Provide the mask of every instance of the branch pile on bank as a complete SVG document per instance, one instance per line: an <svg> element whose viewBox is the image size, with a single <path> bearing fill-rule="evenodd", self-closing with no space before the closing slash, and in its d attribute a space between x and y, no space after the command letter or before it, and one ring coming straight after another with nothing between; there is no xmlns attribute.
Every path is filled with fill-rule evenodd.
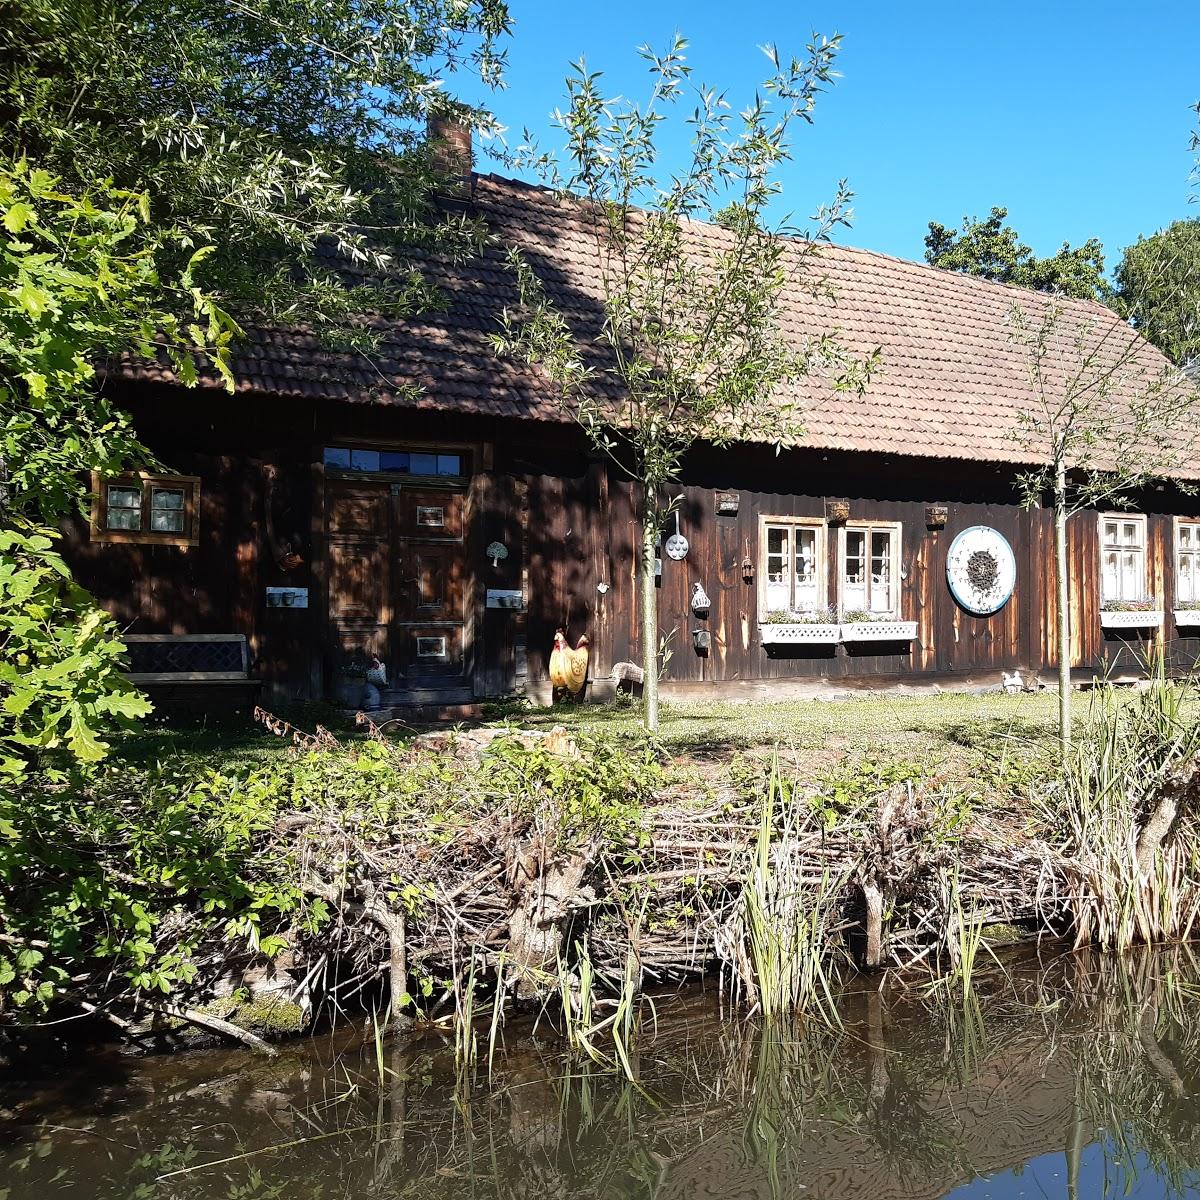
<svg viewBox="0 0 1200 1200"><path fill-rule="evenodd" d="M187 780L115 775L104 791L71 798L65 809L79 856L67 862L42 836L19 888L6 884L5 911L22 919L0 935L0 957L28 974L16 999L10 974L0 1027L42 1016L82 1011L103 1016L126 1038L153 1036L183 1020L237 1036L256 1005L281 1004L293 1029L307 1027L322 1014L388 1007L394 1022L454 1020L479 1002L552 1006L588 987L598 1000L711 974L750 1010L814 1004L839 972L892 970L922 979L963 970L992 931L1002 928L1006 939L1064 933L1108 946L1189 934L1200 908L1196 837L1185 813L1194 787L1196 739L1176 739L1143 778L1127 776L1120 804L1095 776L1103 755L1079 764L1076 777L1029 780L1030 799L1006 811L985 805L964 784L906 764L854 763L820 781L790 777L780 765L743 763L718 787L664 764L656 748L519 728L455 731L394 743L365 719L367 738L343 744L322 729L311 736L261 713L267 727L296 743L282 761L238 775L209 774ZM1139 830L1156 829L1167 802L1175 805L1175 840L1139 874ZM49 939L35 935L35 925L84 892L97 897L98 920L82 915ZM117 938L112 913L131 931Z"/></svg>

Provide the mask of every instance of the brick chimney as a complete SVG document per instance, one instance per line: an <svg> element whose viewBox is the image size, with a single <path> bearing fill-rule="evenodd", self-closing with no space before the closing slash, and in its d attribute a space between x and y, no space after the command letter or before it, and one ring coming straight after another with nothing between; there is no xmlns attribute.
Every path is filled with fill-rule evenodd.
<svg viewBox="0 0 1200 1200"><path fill-rule="evenodd" d="M431 114L427 120L427 139L432 144L434 165L460 187L469 181L473 168L472 132L469 126L463 124L450 117Z"/></svg>

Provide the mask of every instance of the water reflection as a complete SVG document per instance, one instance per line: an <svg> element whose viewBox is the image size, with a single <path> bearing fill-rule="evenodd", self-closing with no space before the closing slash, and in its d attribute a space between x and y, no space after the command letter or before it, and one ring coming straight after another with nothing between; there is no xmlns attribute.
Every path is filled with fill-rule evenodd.
<svg viewBox="0 0 1200 1200"><path fill-rule="evenodd" d="M98 1061L72 1079L0 1095L9 1109L0 1150L0 1200L54 1196L260 1200L272 1197L469 1197L531 1200L594 1197L700 1197L916 1200L945 1196L1013 1200L1017 1197L1184 1196L1200 1193L1200 1027L1194 1018L1200 970L1190 950L1172 950L1120 960L1071 956L988 980L972 998L941 992L848 993L840 1004L841 1028L761 1029L740 1020L722 1022L710 997L659 1004L657 1036L645 1029L635 1053L633 1083L564 1057L556 1041L509 1027L509 1049L469 1080L456 1071L452 1050L438 1043L376 1050L345 1035L293 1046L276 1062L204 1053L138 1064Z"/></svg>

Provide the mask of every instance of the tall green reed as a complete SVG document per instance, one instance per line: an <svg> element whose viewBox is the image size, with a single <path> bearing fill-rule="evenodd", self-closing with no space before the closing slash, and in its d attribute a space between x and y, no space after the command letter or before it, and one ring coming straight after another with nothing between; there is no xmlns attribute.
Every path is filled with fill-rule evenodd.
<svg viewBox="0 0 1200 1200"><path fill-rule="evenodd" d="M1040 796L1041 815L1060 841L1070 888L1069 902L1079 946L1088 942L1123 950L1136 943L1187 939L1200 913L1200 880L1195 869L1200 858L1196 814L1185 809L1175 817L1175 837L1149 856L1143 836L1161 801L1172 789L1185 796L1184 776L1195 769L1200 749L1200 726L1186 707L1187 685L1167 678L1161 652L1151 664L1146 688L1130 696L1106 683L1093 691L1092 703L1056 788Z"/></svg>
<svg viewBox="0 0 1200 1200"><path fill-rule="evenodd" d="M838 1020L829 963L831 933L846 875L836 876L826 867L817 872L804 850L814 838L809 813L774 764L762 799L759 828L753 859L743 895L741 921L747 954L739 954L739 982L765 1019L772 1022L792 1013L815 1011L834 1023Z"/></svg>

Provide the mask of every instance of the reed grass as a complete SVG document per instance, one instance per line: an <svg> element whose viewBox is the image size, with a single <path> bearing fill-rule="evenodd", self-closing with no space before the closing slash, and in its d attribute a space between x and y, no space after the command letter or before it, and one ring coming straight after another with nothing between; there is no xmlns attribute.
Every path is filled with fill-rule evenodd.
<svg viewBox="0 0 1200 1200"><path fill-rule="evenodd" d="M1187 939L1200 913L1200 875L1195 871L1200 853L1194 814L1182 813L1171 842L1155 853L1150 871L1139 866L1139 839L1165 790L1180 787L1180 773L1195 769L1200 749L1200 725L1184 712L1188 683L1167 679L1161 655L1152 664L1146 688L1131 698L1107 684L1095 690L1082 729L1062 772L1058 786L1034 798L1045 822L1060 838L1063 873L1069 881L1068 901L1078 946L1088 943L1122 951L1134 944Z"/></svg>
<svg viewBox="0 0 1200 1200"><path fill-rule="evenodd" d="M779 771L776 760L764 791L752 866L744 888L742 909L743 937L749 953L738 957L742 968L739 982L765 1020L776 1021L787 1015L815 1011L831 1022L838 1021L830 965L831 932L837 916L838 898L846 882L846 875L837 876L827 868L815 877L804 851L804 833L811 818Z"/></svg>

